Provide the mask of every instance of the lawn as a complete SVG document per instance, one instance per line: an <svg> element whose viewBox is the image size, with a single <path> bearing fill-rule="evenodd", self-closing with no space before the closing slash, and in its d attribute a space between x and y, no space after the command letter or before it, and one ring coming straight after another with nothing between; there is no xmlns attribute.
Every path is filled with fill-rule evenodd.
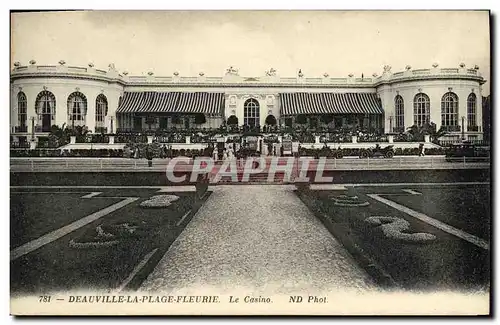
<svg viewBox="0 0 500 325"><path fill-rule="evenodd" d="M78 219L121 200L120 198L109 198L109 196L133 196L139 199L30 253L11 261L11 291L12 295L23 294L38 294L70 290L86 289L99 291L118 288L145 256L156 249L146 266L139 272L127 286L126 289L136 289L183 230L209 193L199 200L194 192L168 193L156 193L157 189L140 189L110 190L103 189L94 191L104 192L100 195L104 198L79 199L79 195L59 194L21 194L16 200L22 201L24 208L24 215L18 215L14 209L11 213L11 219L16 220L27 215L41 225L50 224L53 229ZM109 229L126 224L136 228L132 235L126 236L119 232L115 232L118 242L111 246L87 247L83 245L73 245L89 242L96 242L96 238L103 242L105 237L97 237L97 226L109 233ZM180 198L165 208L143 208L139 204L155 195L174 194ZM31 204L38 204L45 200L49 206L51 202L55 207L58 222L49 221L52 213L45 212L40 216L41 209ZM14 233L22 233L23 224L17 223L12 226ZM35 200L23 200L24 196L37 198Z"/></svg>
<svg viewBox="0 0 500 325"><path fill-rule="evenodd" d="M109 198L89 201L88 199L81 199L80 197L91 192L71 193L66 192L55 195L24 192L16 192L11 194L10 209L10 244L12 249L37 238L47 233L104 208L121 200L119 199Z"/></svg>
<svg viewBox="0 0 500 325"><path fill-rule="evenodd" d="M490 191L488 187L482 186L471 186L467 187L447 189L437 188L421 188L422 195L392 195L389 199L415 210L431 216L454 227L461 229L476 236L489 240L490 238L490 202L484 199L490 197Z"/></svg>
<svg viewBox="0 0 500 325"><path fill-rule="evenodd" d="M484 234L490 219L489 208L483 206L488 204L489 193L485 187L475 188L446 187L436 188L421 188L414 186L410 189L421 191L422 195L413 195L402 192L405 187L364 187L358 189L357 194L360 201L370 203L365 207L341 207L334 204L333 198L345 193L341 191L318 191L300 190L295 192L325 225L335 237L337 237L365 269L375 277L381 285L423 291L440 289L463 290L482 290L489 288L490 274L490 251L476 246L371 198L365 194L373 193L400 194L383 196L448 224L456 226L462 225L462 230L478 236ZM407 241L385 235L381 227L369 224L366 219L373 216L394 217L406 220L411 227L403 233L427 233L435 236L435 239L420 243ZM478 209L478 200L482 201L482 207ZM475 215L469 214L476 209Z"/></svg>

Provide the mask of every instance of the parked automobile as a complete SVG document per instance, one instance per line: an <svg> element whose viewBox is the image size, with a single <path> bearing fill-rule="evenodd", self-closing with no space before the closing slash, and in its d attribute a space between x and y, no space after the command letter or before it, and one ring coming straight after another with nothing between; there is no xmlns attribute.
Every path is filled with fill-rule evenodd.
<svg viewBox="0 0 500 325"><path fill-rule="evenodd" d="M394 156L394 150L393 145L387 146L383 148L378 144L375 147L366 149L361 149L359 154L359 158L393 158Z"/></svg>
<svg viewBox="0 0 500 325"><path fill-rule="evenodd" d="M446 161L452 162L460 159L466 157L467 161L487 161L490 156L490 151L489 147L476 145L470 142L464 141L464 142L452 145L448 149L446 153Z"/></svg>

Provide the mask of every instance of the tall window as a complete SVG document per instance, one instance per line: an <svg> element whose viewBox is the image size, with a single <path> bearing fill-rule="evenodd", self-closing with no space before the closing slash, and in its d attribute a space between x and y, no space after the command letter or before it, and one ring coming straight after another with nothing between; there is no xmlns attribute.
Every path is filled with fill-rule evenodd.
<svg viewBox="0 0 500 325"><path fill-rule="evenodd" d="M476 127L477 125L477 120L476 116L477 108L476 109L477 101L476 94L472 93L468 96L467 103L467 121L468 127Z"/></svg>
<svg viewBox="0 0 500 325"><path fill-rule="evenodd" d="M18 125L21 129L26 127L27 125L27 100L26 96L23 92L19 92L18 95Z"/></svg>
<svg viewBox="0 0 500 325"><path fill-rule="evenodd" d="M260 125L259 121L260 119L260 108L259 104L257 100L251 98L247 100L244 104L244 124L246 125L253 126L251 127Z"/></svg>
<svg viewBox="0 0 500 325"><path fill-rule="evenodd" d="M38 122L37 126L41 126L43 132L49 132L52 124L55 119L56 109L56 99L53 93L49 91L44 90L38 94L35 103L35 111L38 116Z"/></svg>
<svg viewBox="0 0 500 325"><path fill-rule="evenodd" d="M444 94L441 101L441 116L442 118L441 125L445 127L452 128L458 126L458 97L455 93L449 92Z"/></svg>
<svg viewBox="0 0 500 325"><path fill-rule="evenodd" d="M421 126L425 124L430 122L430 101L429 97L425 94L424 93L420 93L415 96L414 101L414 124Z"/></svg>
<svg viewBox="0 0 500 325"><path fill-rule="evenodd" d="M404 132L404 103L403 98L399 95L398 94L395 98L395 128L399 131L403 130Z"/></svg>
<svg viewBox="0 0 500 325"><path fill-rule="evenodd" d="M96 132L101 132L105 126L105 118L107 114L108 110L108 106L107 99L103 94L99 94L96 99L95 118L95 122Z"/></svg>
<svg viewBox="0 0 500 325"><path fill-rule="evenodd" d="M78 92L73 92L68 98L67 107L68 105L68 124L72 126L81 126L85 125L85 120L87 109L87 99L82 93Z"/></svg>

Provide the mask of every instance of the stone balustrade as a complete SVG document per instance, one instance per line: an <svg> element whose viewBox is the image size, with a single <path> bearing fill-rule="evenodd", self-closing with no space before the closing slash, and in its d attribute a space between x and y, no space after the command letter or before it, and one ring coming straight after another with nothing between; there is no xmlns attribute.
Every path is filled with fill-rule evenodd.
<svg viewBox="0 0 500 325"><path fill-rule="evenodd" d="M329 77L327 73L322 77L283 77L275 76L247 77L236 75L227 75L223 77L208 77L202 74L196 77L175 75L171 76L156 76L151 71L148 75L140 76L128 76L128 72L122 74L112 67L107 71L94 68L92 64L87 67L81 67L61 65L41 65L31 64L27 66L17 65L11 72L11 79L29 76L67 76L86 77L90 79L113 80L127 85L144 84L176 84L189 85L193 84L220 85L254 85L259 86L271 84L284 85L318 86L331 85L344 85L360 87L373 87L383 83L397 82L407 79L421 79L441 77L447 77L483 80L477 68L472 69L463 67L457 68L439 68L435 67L428 69L408 69L402 72L391 73L389 69L379 76L372 78L362 78L351 76L344 78Z"/></svg>

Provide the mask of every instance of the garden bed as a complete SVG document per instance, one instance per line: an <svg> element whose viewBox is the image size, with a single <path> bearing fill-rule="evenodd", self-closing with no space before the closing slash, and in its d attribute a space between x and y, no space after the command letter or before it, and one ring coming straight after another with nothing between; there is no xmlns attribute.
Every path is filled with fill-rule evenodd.
<svg viewBox="0 0 500 325"><path fill-rule="evenodd" d="M137 265L149 255L149 259L145 265L126 286L125 290L134 290L139 287L171 245L183 230L209 195L200 196L195 193L173 193L179 198L166 208L145 209L139 205L156 194L155 190L135 190L135 196L140 196L140 199L63 237L11 262L11 294L46 294L50 292L87 289L97 291L115 289L121 286ZM101 199L81 199L89 206ZM17 219L22 216L12 216Z"/></svg>
<svg viewBox="0 0 500 325"><path fill-rule="evenodd" d="M306 188L302 188L296 193L315 215L322 221L325 226L348 250L358 262L381 286L393 288L401 287L412 290L486 290L489 286L489 251L483 249L442 231L368 197L365 192L373 189L358 190L359 200L369 202L369 206L337 206L331 196L340 196L342 191L312 191ZM447 210L446 202L441 202L440 210ZM444 187L440 192L447 192Z"/></svg>

